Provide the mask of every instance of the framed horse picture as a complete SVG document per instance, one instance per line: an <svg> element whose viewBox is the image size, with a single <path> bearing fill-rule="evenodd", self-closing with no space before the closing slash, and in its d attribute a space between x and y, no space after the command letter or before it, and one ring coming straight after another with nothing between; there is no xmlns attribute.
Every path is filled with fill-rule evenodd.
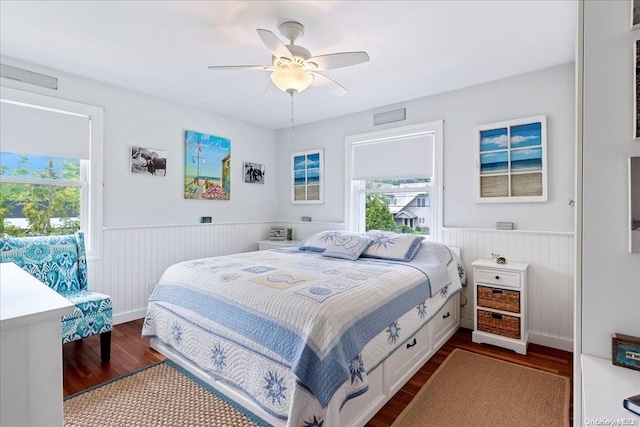
<svg viewBox="0 0 640 427"><path fill-rule="evenodd" d="M259 184L264 184L264 179L265 169L264 165L250 162L243 162L244 183L248 183Z"/></svg>

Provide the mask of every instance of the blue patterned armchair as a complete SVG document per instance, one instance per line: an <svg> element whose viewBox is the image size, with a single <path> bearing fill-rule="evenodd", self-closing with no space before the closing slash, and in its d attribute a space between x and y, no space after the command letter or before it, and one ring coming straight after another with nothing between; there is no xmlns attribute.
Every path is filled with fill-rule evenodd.
<svg viewBox="0 0 640 427"><path fill-rule="evenodd" d="M13 262L75 304L75 310L62 318L62 343L79 340L94 334L100 334L101 358L103 362L110 361L112 318L112 306L110 296L87 290L87 267L83 233L79 232L74 235L30 237L19 238L5 237L0 240L0 262Z"/></svg>

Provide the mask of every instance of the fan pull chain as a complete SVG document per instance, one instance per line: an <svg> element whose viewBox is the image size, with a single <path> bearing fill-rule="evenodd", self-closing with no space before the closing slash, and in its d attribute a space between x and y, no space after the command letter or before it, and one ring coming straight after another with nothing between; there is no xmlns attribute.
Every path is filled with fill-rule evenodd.
<svg viewBox="0 0 640 427"><path fill-rule="evenodd" d="M294 120L294 94L293 92L290 94L291 98L291 139L294 140L294 125L295 127Z"/></svg>

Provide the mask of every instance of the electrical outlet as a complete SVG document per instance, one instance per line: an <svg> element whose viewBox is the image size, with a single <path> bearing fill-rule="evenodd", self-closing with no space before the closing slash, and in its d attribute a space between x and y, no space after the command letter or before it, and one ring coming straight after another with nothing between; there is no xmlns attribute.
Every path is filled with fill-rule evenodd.
<svg viewBox="0 0 640 427"><path fill-rule="evenodd" d="M154 291L156 284L157 283L153 281L149 281L147 285L148 291L149 295L150 294Z"/></svg>

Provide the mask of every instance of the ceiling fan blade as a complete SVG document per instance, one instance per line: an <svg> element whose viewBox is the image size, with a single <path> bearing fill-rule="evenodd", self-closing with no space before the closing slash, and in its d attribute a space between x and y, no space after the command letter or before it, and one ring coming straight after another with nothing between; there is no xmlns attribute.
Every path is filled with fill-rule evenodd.
<svg viewBox="0 0 640 427"><path fill-rule="evenodd" d="M311 58L306 61L307 64L312 63L317 65L317 70L323 70L339 68L353 65L369 61L369 55L365 52L343 52L317 56Z"/></svg>
<svg viewBox="0 0 640 427"><path fill-rule="evenodd" d="M243 66L237 65L239 66L208 66L208 69L213 70L253 70L268 71L272 71L276 68L272 66L258 65Z"/></svg>
<svg viewBox="0 0 640 427"><path fill-rule="evenodd" d="M316 72L311 73L315 76L310 86L325 88L334 94L338 96L342 96L346 94L347 90L342 86L338 83L326 76L320 73Z"/></svg>
<svg viewBox="0 0 640 427"><path fill-rule="evenodd" d="M273 83L274 82L270 82L263 94L263 98L268 98L277 94L282 93Z"/></svg>
<svg viewBox="0 0 640 427"><path fill-rule="evenodd" d="M291 53L283 42L279 39L270 31L263 29L257 29L258 34L266 46L273 55L277 58L286 58L290 60L293 60Z"/></svg>

